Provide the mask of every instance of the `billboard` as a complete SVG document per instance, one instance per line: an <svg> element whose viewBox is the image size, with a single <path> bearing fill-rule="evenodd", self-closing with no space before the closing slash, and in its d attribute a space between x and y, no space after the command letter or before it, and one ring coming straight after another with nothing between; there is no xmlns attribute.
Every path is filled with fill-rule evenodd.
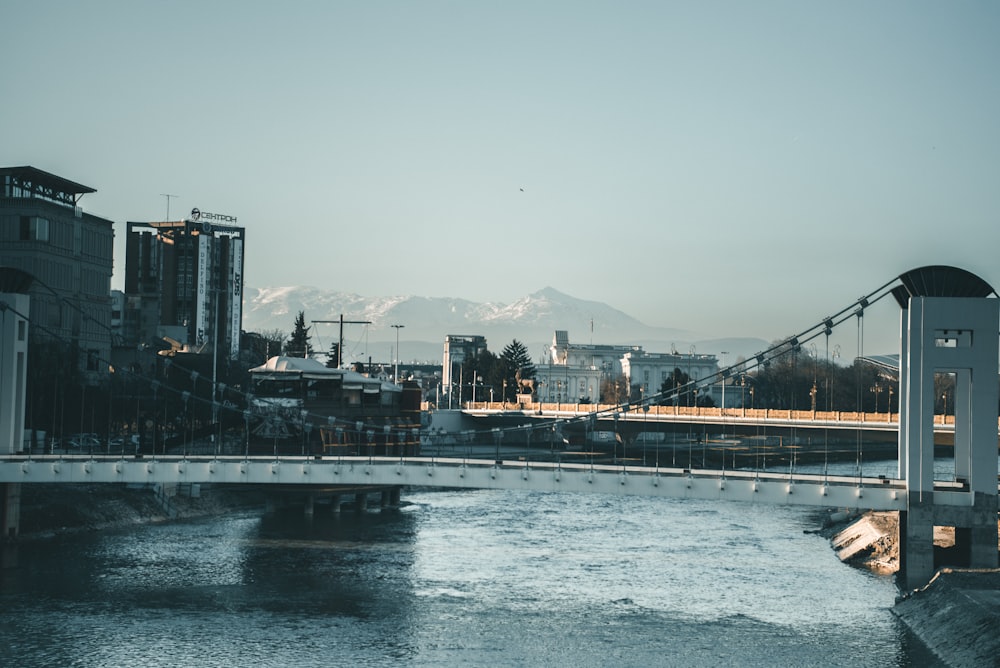
<svg viewBox="0 0 1000 668"><path fill-rule="evenodd" d="M196 345L201 346L207 341L210 305L210 253L212 240L209 235L203 233L198 236L197 304L196 309L196 331L195 339Z"/></svg>
<svg viewBox="0 0 1000 668"><path fill-rule="evenodd" d="M229 297L230 311L230 359L237 359L239 352L241 329L242 294L243 250L243 241L238 238L232 238L231 284Z"/></svg>

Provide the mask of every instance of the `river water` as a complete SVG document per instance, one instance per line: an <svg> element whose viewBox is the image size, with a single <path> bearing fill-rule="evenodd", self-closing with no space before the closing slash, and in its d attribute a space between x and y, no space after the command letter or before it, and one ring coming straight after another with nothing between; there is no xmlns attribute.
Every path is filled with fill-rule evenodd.
<svg viewBox="0 0 1000 668"><path fill-rule="evenodd" d="M560 666L932 666L940 664L889 612L897 592L892 580L840 564L825 538L805 532L817 528L815 510L701 501L503 491L408 490L401 510L329 515L320 506L312 522L293 512L265 515L255 512L22 543L18 567L0 575L0 666L140 666Z"/></svg>

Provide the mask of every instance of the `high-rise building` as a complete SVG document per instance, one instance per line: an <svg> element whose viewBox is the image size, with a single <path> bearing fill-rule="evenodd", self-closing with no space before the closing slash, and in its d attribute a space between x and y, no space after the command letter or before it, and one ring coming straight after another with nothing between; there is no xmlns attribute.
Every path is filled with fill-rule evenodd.
<svg viewBox="0 0 1000 668"><path fill-rule="evenodd" d="M236 359L239 353L242 318L242 301L245 228L233 225L236 218L198 212L196 208L188 219L170 222L128 222L126 242L125 297L126 302L123 316L123 339L130 345L163 345L165 339L185 347L190 352L215 352L219 359Z"/></svg>
<svg viewBox="0 0 1000 668"><path fill-rule="evenodd" d="M46 339L57 343L75 359L86 380L96 382L107 372L111 346L110 322L111 318L110 287L113 263L113 244L114 234L112 221L85 213L78 204L82 196L96 190L30 166L0 168L0 265L18 268L34 277L29 290L31 331L33 340Z"/></svg>

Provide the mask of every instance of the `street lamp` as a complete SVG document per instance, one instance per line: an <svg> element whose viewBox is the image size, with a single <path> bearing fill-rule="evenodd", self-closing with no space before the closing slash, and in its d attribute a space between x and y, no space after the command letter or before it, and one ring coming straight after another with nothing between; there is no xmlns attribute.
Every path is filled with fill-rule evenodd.
<svg viewBox="0 0 1000 668"><path fill-rule="evenodd" d="M399 330L406 326L401 324L394 324L390 326L396 330L396 355L394 375L394 381L398 386L399 382L399 356L400 358L399 349Z"/></svg>
<svg viewBox="0 0 1000 668"><path fill-rule="evenodd" d="M725 400L726 372L726 356L728 355L728 351L721 351L722 361L721 384L722 382L721 400L722 404L721 407L723 416L725 413L725 407L726 409Z"/></svg>

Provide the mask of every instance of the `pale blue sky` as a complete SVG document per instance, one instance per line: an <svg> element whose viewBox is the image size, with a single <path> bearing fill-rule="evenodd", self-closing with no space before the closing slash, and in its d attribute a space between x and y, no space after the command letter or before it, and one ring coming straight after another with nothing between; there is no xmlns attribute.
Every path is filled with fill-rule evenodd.
<svg viewBox="0 0 1000 668"><path fill-rule="evenodd" d="M204 2L1 0L0 5L0 164L29 164L99 189L81 202L86 210L119 222L164 219L169 192L172 219L193 208L235 215L248 230L247 283L252 286L311 285L367 295L410 294L508 302L548 285L580 298L607 302L649 324L695 330L711 336L756 336L770 340L797 332L906 270L927 264L957 264L1000 286L1000 5L994 2ZM122 284L120 243L114 287Z"/></svg>

